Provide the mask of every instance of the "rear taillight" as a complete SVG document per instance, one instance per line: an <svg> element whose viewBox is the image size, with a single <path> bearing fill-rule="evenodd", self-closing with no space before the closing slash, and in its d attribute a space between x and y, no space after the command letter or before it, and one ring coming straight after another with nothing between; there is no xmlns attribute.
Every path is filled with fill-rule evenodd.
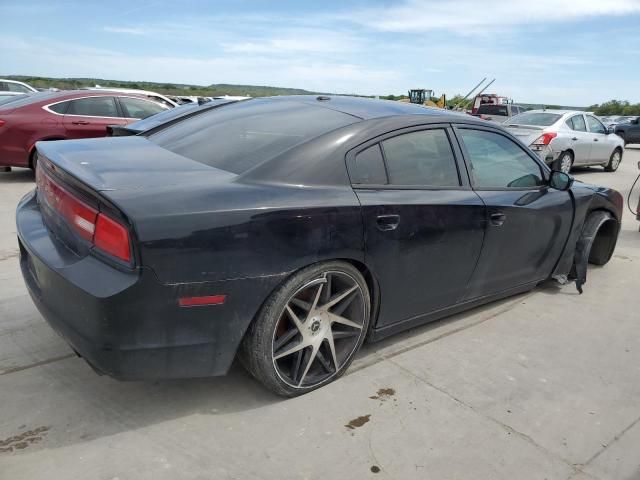
<svg viewBox="0 0 640 480"><path fill-rule="evenodd" d="M0 120L0 127L4 126L6 123L7 122L1 119Z"/></svg>
<svg viewBox="0 0 640 480"><path fill-rule="evenodd" d="M65 189L43 171L39 161L36 171L36 183L38 190L50 207L59 213L81 238L91 243L99 250L127 263L131 262L131 247L129 233L125 226L84 202Z"/></svg>
<svg viewBox="0 0 640 480"><path fill-rule="evenodd" d="M544 146L549 145L552 140L557 137L557 133L553 132L547 132L549 133L545 133L536 139L531 145L542 145Z"/></svg>
<svg viewBox="0 0 640 480"><path fill-rule="evenodd" d="M131 258L129 234L127 229L123 225L101 213L97 216L97 222L95 226L94 245L99 249L117 258L126 262L130 262Z"/></svg>

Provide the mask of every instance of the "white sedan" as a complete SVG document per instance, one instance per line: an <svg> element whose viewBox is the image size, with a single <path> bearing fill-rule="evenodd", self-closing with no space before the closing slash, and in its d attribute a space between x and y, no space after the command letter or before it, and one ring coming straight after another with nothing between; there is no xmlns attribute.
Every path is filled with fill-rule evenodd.
<svg viewBox="0 0 640 480"><path fill-rule="evenodd" d="M603 166L606 171L612 172L616 170L621 162L624 151L624 141L610 129L604 126L602 122L592 114L580 111L554 110L532 110L513 117L503 124L507 130L531 148L542 160L551 165L552 169L568 173L573 166L587 166L596 165Z"/></svg>

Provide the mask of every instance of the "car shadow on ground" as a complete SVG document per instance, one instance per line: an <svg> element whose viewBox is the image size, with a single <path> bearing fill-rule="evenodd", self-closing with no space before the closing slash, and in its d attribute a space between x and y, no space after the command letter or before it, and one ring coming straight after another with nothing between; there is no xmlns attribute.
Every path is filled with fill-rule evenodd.
<svg viewBox="0 0 640 480"><path fill-rule="evenodd" d="M11 172L0 172L0 184L23 183L34 183L35 178L34 173L31 169L17 168L13 168Z"/></svg>

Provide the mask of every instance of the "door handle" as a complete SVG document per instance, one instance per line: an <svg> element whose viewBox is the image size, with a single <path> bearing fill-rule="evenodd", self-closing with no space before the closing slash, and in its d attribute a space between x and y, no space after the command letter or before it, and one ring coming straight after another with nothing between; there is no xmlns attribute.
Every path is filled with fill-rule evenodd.
<svg viewBox="0 0 640 480"><path fill-rule="evenodd" d="M594 138L594 141L596 142L600 141L596 138Z"/></svg>
<svg viewBox="0 0 640 480"><path fill-rule="evenodd" d="M504 223L506 219L506 215L503 213L493 213L495 214L491 214L490 218L491 222L491 225L496 226L502 226Z"/></svg>
<svg viewBox="0 0 640 480"><path fill-rule="evenodd" d="M78 120L70 122L75 125L89 125L90 123L90 122L83 120Z"/></svg>
<svg viewBox="0 0 640 480"><path fill-rule="evenodd" d="M577 141L578 140L577 137L572 137L571 140L573 141Z"/></svg>
<svg viewBox="0 0 640 480"><path fill-rule="evenodd" d="M400 219L400 215L391 214L393 215L380 215L376 217L377 228L382 231L388 231L395 230L399 223Z"/></svg>

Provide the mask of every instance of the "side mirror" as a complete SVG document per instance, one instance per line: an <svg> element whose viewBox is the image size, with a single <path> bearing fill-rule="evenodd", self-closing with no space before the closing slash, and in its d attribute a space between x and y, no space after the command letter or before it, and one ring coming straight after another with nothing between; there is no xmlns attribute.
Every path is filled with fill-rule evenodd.
<svg viewBox="0 0 640 480"><path fill-rule="evenodd" d="M573 177L566 173L559 171L552 171L550 175L549 184L552 188L562 191L566 191L570 189L574 181Z"/></svg>
<svg viewBox="0 0 640 480"><path fill-rule="evenodd" d="M615 127L611 125L607 127L607 134L611 134L615 132L614 128Z"/></svg>

